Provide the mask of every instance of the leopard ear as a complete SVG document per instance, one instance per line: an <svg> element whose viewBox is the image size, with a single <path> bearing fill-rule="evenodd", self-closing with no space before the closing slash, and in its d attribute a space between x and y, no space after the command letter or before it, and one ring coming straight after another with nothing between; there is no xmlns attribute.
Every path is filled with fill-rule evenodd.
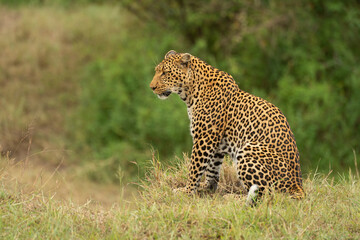
<svg viewBox="0 0 360 240"><path fill-rule="evenodd" d="M167 53L164 58L166 59L167 58L171 55L173 55L177 53L176 51L172 50L171 50L168 52Z"/></svg>
<svg viewBox="0 0 360 240"><path fill-rule="evenodd" d="M187 63L189 63L191 59L191 54L187 53L184 53L181 58L181 63L185 65L187 65Z"/></svg>

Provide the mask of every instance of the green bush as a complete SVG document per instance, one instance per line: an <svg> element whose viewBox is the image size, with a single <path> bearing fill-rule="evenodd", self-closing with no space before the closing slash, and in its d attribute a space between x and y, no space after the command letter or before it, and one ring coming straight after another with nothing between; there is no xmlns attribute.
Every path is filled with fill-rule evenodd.
<svg viewBox="0 0 360 240"><path fill-rule="evenodd" d="M172 96L166 101L161 101L152 92L149 85L154 73L154 69L161 57L158 53L162 54L173 45L174 39L170 36L164 36L163 42L159 45L156 40L143 35L134 41L133 34L125 34L121 43L122 47L116 59L99 59L88 66L85 71L81 85L81 92L79 98L80 104L78 112L74 118L76 129L74 134L79 147L88 152L95 153L94 159L110 159L103 170L111 175L116 181L115 170L119 167L125 170L129 176L139 172L143 176L144 170L143 164L151 158L150 150L154 148L159 151L163 158L169 158L175 154L179 155L184 151L191 151L191 138L189 132L189 122L185 105L181 102L177 96ZM141 34L150 34L146 31Z"/></svg>
<svg viewBox="0 0 360 240"><path fill-rule="evenodd" d="M128 0L121 3L141 19L151 19L166 29L179 32L185 39L190 51L212 64L232 74L242 89L259 95L271 101L280 107L288 118L294 132L301 152L303 168L310 170L318 167L327 170L329 165L338 170L347 169L354 164L353 149L358 156L360 149L360 94L360 77L358 68L360 52L358 45L360 26L360 4L356 1L325 1L321 0L303 1L221 1L217 0L209 1L157 1L149 0L140 2Z"/></svg>
<svg viewBox="0 0 360 240"><path fill-rule="evenodd" d="M126 166L131 173L138 169L129 167L128 162L134 161L140 164L150 157L147 151L152 146L159 151L163 160L192 148L185 105L175 95L166 101L160 101L153 95L148 86L153 74L153 69L169 49L190 52L217 67L232 74L242 89L260 96L272 102L280 108L287 117L294 133L300 150L302 166L305 172L317 169L328 171L329 164L334 170L346 170L354 165L354 153L359 156L360 146L360 82L358 36L360 28L360 7L356 1L273 1L192 1L188 0L176 1L137 1L123 0L121 5L139 17L139 22L129 22L124 31L130 33L119 43L123 46L116 59L99 59L87 67L85 72L80 99L81 103L77 118L77 141L82 147L89 146L97 153L97 158L112 159L112 169ZM125 154L123 149L133 149Z"/></svg>

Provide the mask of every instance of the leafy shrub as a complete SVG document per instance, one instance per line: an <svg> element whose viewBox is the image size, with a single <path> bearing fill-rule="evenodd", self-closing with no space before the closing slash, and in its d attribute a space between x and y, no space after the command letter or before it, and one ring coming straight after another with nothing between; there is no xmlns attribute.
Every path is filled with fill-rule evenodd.
<svg viewBox="0 0 360 240"><path fill-rule="evenodd" d="M123 46L116 59L99 59L87 67L82 87L81 102L78 118L77 142L84 146L88 145L103 158L114 158L113 164L123 166L133 158L124 154L123 143L138 153L144 153L134 160L139 164L148 156L145 152L152 144L165 159L175 153L191 150L191 140L188 130L188 122L185 105L175 96L164 102L159 101L151 92L148 85L153 75L153 68L162 58L163 54L170 49L189 52L207 61L211 64L233 75L242 89L260 96L278 105L287 117L297 140L301 155L302 166L306 170L314 169L327 170L329 165L337 170L346 170L353 165L354 153L359 156L360 146L360 101L359 97L360 83L358 36L360 25L360 7L356 1L326 1L316 0L303 2L293 1L197 1L184 0L180 1L140 1L122 0L122 5L140 18L139 22L129 22L124 32L129 32L119 44Z"/></svg>
<svg viewBox="0 0 360 240"><path fill-rule="evenodd" d="M172 37L167 36L169 44L164 40L160 46L155 39L145 38L135 41L124 33L124 39L120 42L123 46L116 59L100 59L94 62L87 67L82 81L79 110L74 118L76 129L74 134L79 147L86 151L95 153L95 159L111 159L105 167L111 174L116 181L115 171L119 166L130 175L136 175L140 168L140 176L144 172L142 164L151 158L150 149L155 148L165 158L172 156L191 149L191 138L189 132L189 123L185 106L176 96L172 96L165 102L160 101L152 92L149 86L157 61L154 56L160 57L158 53L164 54L174 41ZM87 146L91 147L92 151L88 151Z"/></svg>
<svg viewBox="0 0 360 240"><path fill-rule="evenodd" d="M217 0L207 1L155 1L151 0L141 1L123 0L122 4L141 19L154 21L166 29L179 32L187 41L190 51L212 64L232 74L242 89L259 95L271 101L280 107L288 118L296 137L301 153L304 168L313 169L318 166L322 169L327 169L329 164L337 170L353 166L353 149L358 156L360 149L360 101L358 92L360 91L359 60L358 33L360 29L360 4L356 1L326 1L320 0L300 1L221 1Z"/></svg>

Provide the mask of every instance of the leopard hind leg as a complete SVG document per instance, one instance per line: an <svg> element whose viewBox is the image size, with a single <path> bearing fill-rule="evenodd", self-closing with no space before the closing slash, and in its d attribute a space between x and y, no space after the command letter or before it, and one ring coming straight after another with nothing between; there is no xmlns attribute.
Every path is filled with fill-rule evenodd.
<svg viewBox="0 0 360 240"><path fill-rule="evenodd" d="M256 203L259 193L259 186L255 184L251 186L248 193L246 201L246 205L249 206L254 206Z"/></svg>

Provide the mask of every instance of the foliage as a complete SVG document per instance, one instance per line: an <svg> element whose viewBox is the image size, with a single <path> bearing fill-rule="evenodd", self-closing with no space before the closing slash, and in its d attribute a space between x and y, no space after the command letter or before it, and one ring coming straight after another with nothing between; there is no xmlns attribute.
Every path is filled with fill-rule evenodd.
<svg viewBox="0 0 360 240"><path fill-rule="evenodd" d="M113 141L125 141L142 150L148 142L166 158L174 152L189 151L188 123L186 119L185 106L177 99L164 102L157 101L152 97L147 85L152 76L152 69L168 49L185 50L232 74L242 89L260 96L276 104L285 113L295 134L301 154L302 165L306 172L318 167L322 170L328 169L329 165L337 170L353 167L354 150L357 156L360 150L360 104L358 92L360 88L358 35L360 28L360 8L356 2L298 1L198 1L150 1L140 1L123 0L122 5L138 17L140 22L144 24L140 30L143 36L133 35L123 41L126 49L119 53L119 58L115 61L99 61L90 67L91 76L85 78L98 83L83 86L92 90L81 97L87 101L94 101L85 104L85 111L97 117L85 117L88 128L85 132L91 141L99 141L106 146ZM139 79L149 79L146 81L135 81Z"/></svg>
<svg viewBox="0 0 360 240"><path fill-rule="evenodd" d="M330 165L337 169L346 169L352 165L354 152L359 155L360 149L360 100L359 95L360 87L358 33L360 29L360 4L356 1L324 1L320 0L306 1L195 1L186 0L174 1L139 1L124 0L121 4L144 21L154 21L165 29L178 32L186 41L189 51L216 66L232 74L242 89L259 95L278 105L289 119L301 152L303 167L313 169L319 165L320 169L325 169Z"/></svg>
<svg viewBox="0 0 360 240"><path fill-rule="evenodd" d="M81 148L91 147L97 159L110 158L114 160L109 167L115 170L119 166L131 175L136 178L138 171L143 177L144 169L143 163L150 158L150 150L152 146L162 154L167 157L177 154L181 154L182 151L191 149L191 138L188 132L189 121L187 115L185 105L173 95L168 102L162 102L150 91L149 83L157 61L153 58L160 52L165 52L173 42L173 38L166 37L160 46L155 38L144 37L144 31L141 36L139 34L123 33L123 37L119 43L121 47L115 59L98 59L86 67L81 87L81 92L79 98L79 109L74 117L75 125L76 141ZM117 177L112 173L115 182Z"/></svg>

